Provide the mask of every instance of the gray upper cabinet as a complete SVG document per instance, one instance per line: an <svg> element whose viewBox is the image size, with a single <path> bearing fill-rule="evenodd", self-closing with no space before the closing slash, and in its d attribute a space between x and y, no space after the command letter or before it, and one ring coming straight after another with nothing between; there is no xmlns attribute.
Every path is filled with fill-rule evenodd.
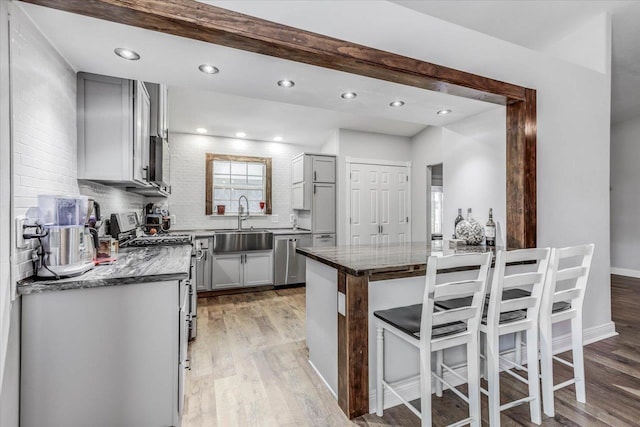
<svg viewBox="0 0 640 427"><path fill-rule="evenodd" d="M315 184L320 183L334 184L336 175L336 160L335 156L302 153L292 159L291 163L292 183L292 208L299 210L311 210Z"/></svg>
<svg viewBox="0 0 640 427"><path fill-rule="evenodd" d="M151 116L149 95L143 82L86 73L78 73L78 178L115 185L141 187L148 186L150 121Z"/></svg>
<svg viewBox="0 0 640 427"><path fill-rule="evenodd" d="M150 135L168 139L168 121L167 117L168 113L168 103L167 105L168 93L167 86L163 84L145 82L146 88L149 94L151 106L150 115Z"/></svg>

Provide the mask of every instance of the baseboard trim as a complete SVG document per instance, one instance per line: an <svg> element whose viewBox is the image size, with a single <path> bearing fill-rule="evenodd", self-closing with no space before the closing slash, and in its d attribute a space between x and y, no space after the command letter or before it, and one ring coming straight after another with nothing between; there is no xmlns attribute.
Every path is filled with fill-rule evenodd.
<svg viewBox="0 0 640 427"><path fill-rule="evenodd" d="M616 331L614 322L609 322L604 324L589 328L583 330L583 336L584 345L586 345L618 335ZM393 384L395 390L407 400L410 401L420 398L420 392L419 381L413 379L400 381ZM571 333L553 338L553 354L565 352L571 348ZM396 406L402 403L393 393L385 389L384 396L384 409ZM376 413L376 390L374 389L369 391L369 403L370 413ZM447 382L455 386L463 384L455 375L445 371L444 378ZM467 378L467 372L466 365L462 365L452 368L455 372L464 378ZM515 350L508 350L502 356L511 361L515 360ZM435 380L432 380L432 394L435 390ZM522 349L522 354L526 355L526 345Z"/></svg>
<svg viewBox="0 0 640 427"><path fill-rule="evenodd" d="M623 268L611 267L611 274L635 278L640 278L640 270L627 269Z"/></svg>
<svg viewBox="0 0 640 427"><path fill-rule="evenodd" d="M587 328L583 330L583 343L586 345L618 335L615 329L615 322L609 322L604 324L593 327ZM560 336L553 338L553 353L556 354L571 350L571 332Z"/></svg>
<svg viewBox="0 0 640 427"><path fill-rule="evenodd" d="M336 400L338 399L337 394L328 383L315 366L309 359L308 361L310 365L314 371L322 381L326 387L330 392Z"/></svg>

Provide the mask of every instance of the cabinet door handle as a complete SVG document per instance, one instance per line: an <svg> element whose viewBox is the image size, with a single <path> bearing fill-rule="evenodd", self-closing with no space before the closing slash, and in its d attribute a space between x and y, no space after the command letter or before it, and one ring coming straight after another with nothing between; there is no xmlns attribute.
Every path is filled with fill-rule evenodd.
<svg viewBox="0 0 640 427"><path fill-rule="evenodd" d="M316 194L316 186L314 183L313 189L313 193Z"/></svg>
<svg viewBox="0 0 640 427"><path fill-rule="evenodd" d="M317 181L317 173L315 170L313 173L314 181Z"/></svg>

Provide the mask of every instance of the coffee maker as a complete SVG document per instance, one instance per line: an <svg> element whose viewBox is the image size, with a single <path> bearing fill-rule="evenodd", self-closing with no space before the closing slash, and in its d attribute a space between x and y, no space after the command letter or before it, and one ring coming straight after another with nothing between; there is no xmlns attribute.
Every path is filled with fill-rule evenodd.
<svg viewBox="0 0 640 427"><path fill-rule="evenodd" d="M37 271L37 277L52 277L56 278L74 276L84 273L94 267L93 261L97 238L97 233L92 234L91 229L84 226L89 218L89 199L85 196L40 195L38 201L40 232L36 237L40 242L39 265Z"/></svg>

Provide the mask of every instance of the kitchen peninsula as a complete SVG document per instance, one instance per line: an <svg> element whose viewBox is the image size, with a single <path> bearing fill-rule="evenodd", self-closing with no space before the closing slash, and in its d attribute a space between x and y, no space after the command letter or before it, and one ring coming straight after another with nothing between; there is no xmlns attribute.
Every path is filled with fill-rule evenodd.
<svg viewBox="0 0 640 427"><path fill-rule="evenodd" d="M306 287L307 341L310 362L336 397L342 410L351 419L367 413L375 406L375 396L370 396L370 390L375 390L375 323L372 318L374 311L421 302L424 293L426 264L429 256L496 251L484 246L461 246L450 250L447 242L435 241L430 246L425 242L417 242L351 246L296 248L297 252L306 256ZM393 381L411 377L417 373L419 355L399 341L388 348L387 356L386 377ZM407 389L411 395L411 388L418 385L406 384Z"/></svg>

